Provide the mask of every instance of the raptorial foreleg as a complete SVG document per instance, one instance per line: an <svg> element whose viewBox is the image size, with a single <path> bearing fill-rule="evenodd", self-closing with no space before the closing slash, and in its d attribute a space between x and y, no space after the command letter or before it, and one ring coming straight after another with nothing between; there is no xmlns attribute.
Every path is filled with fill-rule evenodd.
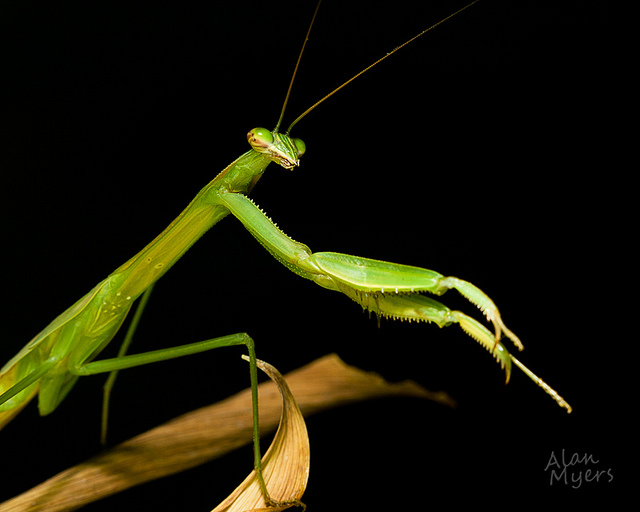
<svg viewBox="0 0 640 512"><path fill-rule="evenodd" d="M491 352L505 370L507 382L510 376L512 362L554 398L559 405L571 412L571 407L549 386L509 353L500 340L503 333L520 349L524 348L518 337L506 327L496 305L486 294L473 284L455 277L448 277L434 271L422 268L338 253L328 252L313 253L307 246L292 239L285 234L245 195L234 193L222 193L219 200L275 258L295 273L329 289L342 292L371 312L383 317L413 321L433 322L442 327L456 323L469 335ZM455 289L482 311L494 327L494 334L475 319L459 311L451 310L439 302L420 294L424 292L440 295L450 289Z"/></svg>
<svg viewBox="0 0 640 512"><path fill-rule="evenodd" d="M494 326L496 340L500 340L503 332L522 351L523 346L518 337L506 327L494 302L481 290L471 283L455 277L447 277L435 271L413 266L399 264L331 252L313 253L311 260L316 267L331 277L332 282L336 283L341 291L348 294L348 290L363 293L407 293L428 292L439 296L451 288L456 290L480 309Z"/></svg>

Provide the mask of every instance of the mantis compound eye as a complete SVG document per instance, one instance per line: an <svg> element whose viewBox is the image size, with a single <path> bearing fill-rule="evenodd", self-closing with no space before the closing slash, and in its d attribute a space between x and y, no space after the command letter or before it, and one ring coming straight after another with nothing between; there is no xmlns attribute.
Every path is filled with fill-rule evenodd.
<svg viewBox="0 0 640 512"><path fill-rule="evenodd" d="M296 148L298 153L298 157L301 157L306 151L306 146L304 142L300 139L296 138L293 138L292 140Z"/></svg>
<svg viewBox="0 0 640 512"><path fill-rule="evenodd" d="M251 130L247 135L247 139L250 144L254 149L261 148L265 148L269 146L273 143L274 139L272 133L268 129L259 127Z"/></svg>

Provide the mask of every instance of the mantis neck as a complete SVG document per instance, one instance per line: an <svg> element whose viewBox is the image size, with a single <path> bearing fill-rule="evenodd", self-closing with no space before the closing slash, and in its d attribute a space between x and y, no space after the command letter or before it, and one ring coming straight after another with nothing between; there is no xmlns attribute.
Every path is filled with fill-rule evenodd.
<svg viewBox="0 0 640 512"><path fill-rule="evenodd" d="M251 150L241 156L224 169L208 184L202 189L185 209L157 237L138 253L110 274L109 279L116 281L122 296L135 299L165 274L199 238L214 225L229 214L229 210L220 204L218 199L220 193L249 193L263 173L271 160L264 155Z"/></svg>

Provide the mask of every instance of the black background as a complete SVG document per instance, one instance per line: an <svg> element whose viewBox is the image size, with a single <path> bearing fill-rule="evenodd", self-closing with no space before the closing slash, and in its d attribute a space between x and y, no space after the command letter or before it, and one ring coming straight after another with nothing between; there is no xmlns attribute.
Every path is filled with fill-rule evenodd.
<svg viewBox="0 0 640 512"><path fill-rule="evenodd" d="M581 505L599 500L612 506L638 470L623 418L631 389L621 381L629 367L634 305L616 291L632 279L624 274L623 243L634 234L620 191L628 188L618 171L608 112L619 96L605 33L620 15L586 2L517 2L485 0L441 26L332 97L293 130L309 147L300 168L291 173L272 165L252 195L281 228L316 251L331 250L427 267L474 282L496 301L506 322L526 344L520 359L558 390L575 408L569 416L516 369L508 387L492 357L459 330L382 322L380 329L350 301L299 278L275 262L234 219L226 219L198 242L159 284L132 350L140 352L246 330L257 340L258 355L286 372L334 350L351 364L381 373L390 380L414 379L431 389L447 390L460 404L456 411L415 400L385 400L332 411L308 420L312 446L311 480L305 497L310 509L427 509L438 503ZM3 62L1 138L2 291L0 360L7 360L53 318L160 232L207 182L247 148L244 135L252 126L274 126L315 3L311 2L2 2L0 17ZM456 1L324 2L286 112L288 120L378 57L464 4ZM214 402L248 385L248 372L237 348L121 372L113 398L110 439L117 443L184 412ZM102 376L82 380L54 414L40 419L33 404L0 433L0 501L98 452ZM90 506L85 510L210 510L252 469L248 448L192 471L143 486ZM549 486L548 458L562 449L600 461L574 470L611 470L613 481ZM475 309L452 293L442 299L454 308Z"/></svg>

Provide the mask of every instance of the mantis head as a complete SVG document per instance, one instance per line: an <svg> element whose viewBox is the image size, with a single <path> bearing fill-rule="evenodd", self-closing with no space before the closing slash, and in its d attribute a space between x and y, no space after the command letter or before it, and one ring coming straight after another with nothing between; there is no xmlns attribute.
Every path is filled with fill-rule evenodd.
<svg viewBox="0 0 640 512"><path fill-rule="evenodd" d="M247 138L253 150L257 152L265 155L272 161L286 169L292 169L300 165L299 159L304 153L306 149L304 142L300 139L290 137L286 134L279 133L275 130L272 132L265 128L254 128L247 134Z"/></svg>

